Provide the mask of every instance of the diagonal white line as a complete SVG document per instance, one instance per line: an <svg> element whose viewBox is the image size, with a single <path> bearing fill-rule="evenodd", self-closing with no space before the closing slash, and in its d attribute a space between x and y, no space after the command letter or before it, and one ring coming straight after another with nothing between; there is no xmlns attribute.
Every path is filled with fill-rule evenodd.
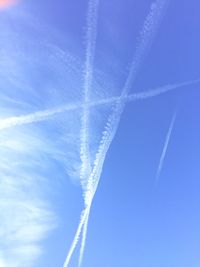
<svg viewBox="0 0 200 267"><path fill-rule="evenodd" d="M117 130L122 113L125 106L126 101L125 100L128 94L137 74L144 57L152 42L154 36L157 29L166 6L167 0L157 0L151 7L151 9L144 23L144 25L140 35L139 44L136 50L127 79L121 94L121 99L118 100L114 108L112 113L108 119L105 131L104 131L101 143L96 158L93 171L89 179L89 183L87 192L85 194L85 201L89 205L92 200L97 188L99 181L101 172L105 158L107 152L114 137Z"/></svg>
<svg viewBox="0 0 200 267"><path fill-rule="evenodd" d="M82 237L80 251L79 259L78 263L78 267L80 267L82 263L84 253L86 241L87 235L88 224L89 218L91 207L91 205L88 211L87 216L86 215L85 220L83 226L82 233Z"/></svg>
<svg viewBox="0 0 200 267"><path fill-rule="evenodd" d="M90 209L89 205L87 208L82 211L81 216L78 227L73 240L71 244L70 248L66 257L63 267L67 267L69 264L74 251L79 241L82 230L83 227L88 215L88 213Z"/></svg>
<svg viewBox="0 0 200 267"><path fill-rule="evenodd" d="M159 180L161 171L162 171L163 165L166 155L170 140L171 136L174 126L175 121L176 119L177 113L176 111L173 115L173 116L170 123L169 128L167 132L167 133L164 145L160 159L156 175L156 179L155 183L157 184Z"/></svg>
<svg viewBox="0 0 200 267"><path fill-rule="evenodd" d="M82 162L81 166L80 175L80 179L82 186L83 192L87 186L87 179L91 172L90 156L89 149L89 126L90 108L89 104L90 100L90 94L92 83L93 76L93 72L94 66L93 68L94 60L96 43L97 31L97 26L98 12L99 0L89 0L88 7L87 19L87 23L86 42L87 42L86 49L86 59L84 73L84 94L83 113L81 125L81 134L80 138L81 142L80 149L80 157ZM84 249L85 241L85 237L87 229L87 224L89 213L88 213L85 219L81 218L79 225L80 231L82 228L81 224L84 220L84 225L83 236L81 243L81 253ZM80 237L79 232L76 240L76 237L73 242L64 264L64 267L67 267L70 261L73 252L75 248ZM85 223L86 219L86 225Z"/></svg>
<svg viewBox="0 0 200 267"><path fill-rule="evenodd" d="M146 19L144 25L140 38L140 42L135 54L130 71L121 94L122 99L119 100L115 106L112 113L109 117L107 123L96 157L93 170L89 178L88 182L88 186L84 196L86 205L91 206L98 186L102 170L104 161L108 150L117 130L122 113L126 102L123 97L127 96L134 81L139 68L142 62L143 58L152 42L154 36L162 15L166 6L167 1L163 0L157 0L151 8L151 10ZM79 266L82 264L79 262Z"/></svg>
<svg viewBox="0 0 200 267"><path fill-rule="evenodd" d="M10 117L1 119L0 122L0 130L11 128L17 126L29 124L46 120L50 119L54 116L62 113L79 110L83 108L83 103L78 102L76 103L67 105L52 109L42 110L44 111L39 111L25 115L17 116ZM108 99L104 99L96 101L90 102L88 106L92 107L111 104L122 101L129 103L134 101L143 100L158 96L180 88L199 83L200 79L197 79L189 81L175 84L167 85L154 89L149 90L145 92L135 93L126 96L112 97Z"/></svg>
<svg viewBox="0 0 200 267"><path fill-rule="evenodd" d="M87 20L86 43L86 58L84 70L84 86L83 84L84 93L83 116L82 116L80 140L81 140L80 155L82 163L80 173L80 179L83 187L85 187L86 180L88 176L91 171L90 161L89 148L89 128L90 106L90 95L92 83L93 76L93 72L94 66L93 68L94 61L95 51L97 32L98 8L99 4L99 0L89 0L88 7Z"/></svg>

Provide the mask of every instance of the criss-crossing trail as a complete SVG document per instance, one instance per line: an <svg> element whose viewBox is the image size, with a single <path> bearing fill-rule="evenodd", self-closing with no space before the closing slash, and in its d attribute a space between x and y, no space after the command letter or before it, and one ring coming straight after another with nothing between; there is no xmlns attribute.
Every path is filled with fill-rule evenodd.
<svg viewBox="0 0 200 267"><path fill-rule="evenodd" d="M143 101L177 91L186 90L192 85L200 83L200 78L196 79L169 84L143 91L131 92L134 87L134 83L147 54L150 49L168 5L169 0L155 0L152 4L142 26L138 37L138 41L127 76L121 89L120 94L94 100L92 99L93 82L95 74L95 61L98 32L98 28L99 8L102 0L88 0L88 6L86 18L85 41L85 54L82 72L81 99L67 103L65 101L61 104L42 109L37 108L37 111L21 115L11 116L2 116L0 120L0 131L3 133L13 128L31 124L36 124L43 121L48 123L52 119L61 114L73 114L77 112L80 116L79 121L80 125L79 130L80 143L78 144L80 163L79 179L82 191L83 203L83 207L80 216L79 222L72 241L63 263L63 267L69 267L74 252L80 241L80 248L78 262L78 267L81 267L86 243L87 233L89 220L94 197L98 187L107 152L114 138L118 128L120 120L126 105L135 101ZM91 116L92 110L100 108L108 107L109 113L106 118L106 121L100 135L100 140L95 148L95 156L92 158L90 149L91 141L90 131L91 127ZM156 179L159 178L176 118L174 114L168 131L158 167Z"/></svg>

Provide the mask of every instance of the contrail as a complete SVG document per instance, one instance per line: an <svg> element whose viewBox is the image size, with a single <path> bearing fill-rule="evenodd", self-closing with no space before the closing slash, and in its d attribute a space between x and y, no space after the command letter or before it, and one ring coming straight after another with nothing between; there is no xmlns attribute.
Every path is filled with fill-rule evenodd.
<svg viewBox="0 0 200 267"><path fill-rule="evenodd" d="M81 232L86 219L87 219L88 213L89 209L90 211L90 206L89 206L82 211L80 221L75 235L71 245L68 253L64 263L63 267L67 267L68 266L74 251L77 245L80 238Z"/></svg>
<svg viewBox="0 0 200 267"><path fill-rule="evenodd" d="M158 183L161 171L162 171L163 165L165 158L166 154L169 144L171 136L174 126L175 121L176 119L177 113L176 111L173 115L173 116L171 120L170 124L166 137L162 153L160 159L156 175L156 184Z"/></svg>
<svg viewBox="0 0 200 267"><path fill-rule="evenodd" d="M143 27L140 33L138 45L136 48L136 51L134 57L132 61L131 67L122 92L122 95L126 95L129 92L132 85L141 66L142 62L146 55L152 43L158 27L164 14L168 1L169 0L157 0L153 3L152 3L150 11L145 20L144 23Z"/></svg>
<svg viewBox="0 0 200 267"><path fill-rule="evenodd" d="M80 110L83 108L83 103L79 102L77 102L77 103L65 105L57 108L52 109L48 109L41 111L39 111L25 115L9 117L0 120L0 130L22 125L29 124L50 119L54 116L65 112ZM153 89L144 92L134 93L129 95L112 97L107 99L104 99L96 101L91 101L89 104L90 107L94 107L97 106L110 104L115 103L122 101L129 103L134 101L143 100L158 96L180 88L199 83L200 79L197 79L189 81L175 84L167 85Z"/></svg>
<svg viewBox="0 0 200 267"><path fill-rule="evenodd" d="M87 187L84 193L84 199L86 207L91 206L96 191L98 186L103 165L107 152L114 137L117 130L121 115L125 106L125 99L121 99L117 101L117 102L111 115L109 116L98 151L96 155L96 158L94 162L94 166L91 174L88 180ZM135 78L137 72L140 66L141 62L148 47L152 41L153 36L160 20L162 12L165 6L166 2L158 0L155 4L151 6L151 10L145 21L143 29L141 33L140 40L140 44L136 50L135 58L133 60L131 68L127 79L124 87L122 91L121 98L126 97L130 89L130 86L133 82ZM79 267L81 264L81 258L79 258Z"/></svg>
<svg viewBox="0 0 200 267"><path fill-rule="evenodd" d="M86 217L85 218L85 219L82 231L82 236L81 245L79 259L78 263L78 267L81 267L82 262L83 258L84 252L86 241L87 234L88 224L90 212L90 209L89 209Z"/></svg>
<svg viewBox="0 0 200 267"><path fill-rule="evenodd" d="M83 84L84 92L84 101L82 121L81 131L80 138L81 142L80 151L80 155L82 163L80 173L80 179L83 187L85 188L86 179L91 171L89 151L89 124L90 108L89 104L90 100L90 94L92 83L93 76L93 72L94 66L93 68L94 61L96 42L97 32L98 10L99 4L99 0L89 0L88 6L87 19L86 43L86 58L84 70L84 86Z"/></svg>
<svg viewBox="0 0 200 267"><path fill-rule="evenodd" d="M91 102L90 105L90 107L103 105L117 103L124 101L126 103L132 102L135 101L143 100L158 96L180 88L195 84L200 82L200 79L195 79L189 81L178 83L165 85L160 87L148 90L130 94L131 95L119 96L111 97L107 99L103 99L95 102Z"/></svg>
<svg viewBox="0 0 200 267"><path fill-rule="evenodd" d="M124 98L126 102L130 102L140 100L142 100L158 96L180 88L195 84L200 82L200 79L196 79L194 80L188 81L180 83L166 85L161 87L159 87L155 89L148 90L148 91L131 94L125 97ZM117 101L116 99L115 101Z"/></svg>
<svg viewBox="0 0 200 267"><path fill-rule="evenodd" d="M126 81L121 95L122 99L119 100L115 106L112 113L109 117L103 135L96 157L93 170L91 176L89 177L87 190L84 195L86 205L92 205L93 198L96 192L99 182L103 166L104 161L108 150L113 139L116 133L122 113L126 103L123 97L127 96L130 90L131 86L135 79L135 78L144 56L151 43L157 28L166 5L166 1L158 0L151 6L151 10L145 21L143 29L141 33L139 46L136 50L135 56L132 62L131 69L130 69L128 77ZM79 266L82 264L79 260Z"/></svg>
<svg viewBox="0 0 200 267"><path fill-rule="evenodd" d="M121 98L117 101L112 113L109 117L103 135L96 158L94 165L93 171L89 179L87 191L85 193L85 202L89 204L91 199L95 193L98 185L103 164L106 154L114 137L117 130L122 113L125 106L127 96L134 81L144 57L152 42L157 29L167 4L168 0L158 0L151 5L151 9L145 20L142 31L141 31L139 40L139 44L136 49L135 55L132 61L131 67L128 76L121 94Z"/></svg>
<svg viewBox="0 0 200 267"><path fill-rule="evenodd" d="M90 106L90 93L92 84L93 74L93 68L94 60L96 43L97 31L98 9L99 5L99 0L89 0L88 6L87 21L86 44L87 42L86 49L86 58L84 72L84 95L83 112L81 129L80 138L81 142L80 151L80 157L82 162L81 166L80 175L80 180L82 185L83 191L87 188L87 178L91 172L90 158L89 151L89 128ZM81 259L81 255L84 249L87 229L87 225L90 209L90 205L86 207L86 211L83 211L83 214L87 214L86 217L84 215L80 220L76 235L66 259L64 266L68 266L68 264L79 240L83 224L84 224L83 234L81 243L80 258ZM89 209L88 213L87 213L87 209Z"/></svg>
<svg viewBox="0 0 200 267"><path fill-rule="evenodd" d="M69 264L74 251L80 239L81 234L82 232L82 237L80 253L79 260L79 265L77 266L81 266L83 254L84 252L86 238L87 232L88 223L91 206L92 202L92 197L89 202L86 204L85 202L85 207L81 213L80 221L79 222L74 238L72 242L69 250L66 257L63 267L68 267Z"/></svg>
<svg viewBox="0 0 200 267"><path fill-rule="evenodd" d="M25 115L18 116L14 116L9 118L1 119L0 122L0 130L8 128L15 126L21 125L28 124L35 122L44 121L42 120L50 119L51 117L63 112L72 110L77 109L77 106L72 104L73 105L69 105L56 108L52 109L48 109L41 111L39 111Z"/></svg>

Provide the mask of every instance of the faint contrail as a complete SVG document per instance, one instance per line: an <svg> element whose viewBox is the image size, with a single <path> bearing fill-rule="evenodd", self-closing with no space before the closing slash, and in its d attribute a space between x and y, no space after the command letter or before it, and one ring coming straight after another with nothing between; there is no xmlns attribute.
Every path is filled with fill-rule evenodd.
<svg viewBox="0 0 200 267"><path fill-rule="evenodd" d="M64 112L73 111L79 110L83 108L83 103L79 102L76 103L67 105L52 109L48 109L41 111L39 111L25 115L15 116L2 119L0 119L0 130L22 125L29 124L50 119L54 116ZM102 105L110 104L118 102L123 101L128 103L129 102L148 99L149 98L155 97L174 90L180 88L194 84L199 83L200 79L195 79L197 80L193 80L176 84L168 85L149 90L144 92L134 93L130 95L112 97L107 99L104 99L96 101L91 101L89 104L90 108L91 107Z"/></svg>
<svg viewBox="0 0 200 267"><path fill-rule="evenodd" d="M162 171L163 165L165 158L168 147L170 140L171 136L174 126L175 121L176 119L177 113L176 111L173 115L173 116L170 123L168 131L166 137L162 153L160 159L156 175L156 184L158 183L161 171Z"/></svg>
<svg viewBox="0 0 200 267"><path fill-rule="evenodd" d="M130 102L134 101L147 99L150 98L161 95L165 93L167 93L176 89L177 89L188 86L194 84L199 83L200 81L200 79L197 79L193 80L180 83L166 85L161 87L155 88L157 89L152 89L144 92L134 93L129 95L125 97L124 98L126 102Z"/></svg>
<svg viewBox="0 0 200 267"><path fill-rule="evenodd" d="M135 101L143 100L161 95L180 88L185 87L190 85L195 84L200 82L200 79L194 79L196 80L192 80L184 82L174 84L170 84L162 86L157 88L130 94L131 95L119 96L111 97L107 99L103 99L98 101L92 102L90 103L90 107L101 105L111 104L116 103L116 104L123 101L126 103L132 102Z"/></svg>
<svg viewBox="0 0 200 267"><path fill-rule="evenodd" d="M168 1L169 0L157 0L153 3L152 3L150 11L146 18L144 22L143 27L140 33L138 45L136 48L136 51L134 57L132 61L131 67L127 78L121 95L125 95L129 92L132 85L135 79L142 62L146 55L152 43L158 27L160 23L167 5Z"/></svg>
<svg viewBox="0 0 200 267"><path fill-rule="evenodd" d="M83 187L85 187L86 179L89 175L91 166L90 167L89 144L89 129L90 103L89 105L90 99L90 94L92 83L93 76L93 72L94 66L93 68L94 61L96 42L97 32L98 10L99 4L99 0L89 0L88 6L87 19L86 42L86 59L84 69L84 83L83 87L84 91L84 100L83 111L81 131L80 138L81 142L80 151L80 155L82 163L80 173L80 179Z"/></svg>

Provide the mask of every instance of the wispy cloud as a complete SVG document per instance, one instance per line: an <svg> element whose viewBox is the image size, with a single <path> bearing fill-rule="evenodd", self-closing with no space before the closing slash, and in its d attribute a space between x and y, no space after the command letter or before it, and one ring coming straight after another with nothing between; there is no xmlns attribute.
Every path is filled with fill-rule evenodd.
<svg viewBox="0 0 200 267"><path fill-rule="evenodd" d="M26 136L26 141L23 139L24 135L22 135L17 131L12 131L12 133L2 133L0 136L1 143L0 144L1 153L0 160L0 171L1 175L0 182L0 240L0 266L21 267L33 266L38 256L40 256L43 250L41 243L47 236L50 231L56 227L57 223L57 219L49 201L47 201L45 196L48 193L45 188L48 183L47 179L36 172L34 166L38 160L40 162L39 156L42 156L42 147L45 148L43 141L37 141L37 139Z"/></svg>
<svg viewBox="0 0 200 267"><path fill-rule="evenodd" d="M39 30L31 26L32 20L25 19L18 14L7 13L0 18L2 29L0 36L0 55L1 59L0 66L0 86L1 90L0 107L0 117L13 117L8 120L1 121L0 142L0 170L1 176L0 185L0 264L8 267L25 267L34 266L38 257L43 251L44 240L57 225L57 221L52 202L52 189L59 179L54 179L53 175L58 175L60 169L55 165L59 164L63 170L65 177L70 173L79 172L80 156L76 153L80 146L79 140L80 122L80 110L76 113L70 114L70 112L49 121L41 122L47 119L61 113L60 108L48 108L62 105L62 111L66 110L66 103L75 99L81 101L74 92L74 88L80 88L80 77L77 73L77 64L59 50L54 45L50 45L42 35L40 31L41 25L39 25ZM41 123L37 125L31 125L35 120ZM29 111L29 116L22 116ZM12 127L19 125L24 127ZM37 110L46 110L41 112Z"/></svg>
<svg viewBox="0 0 200 267"><path fill-rule="evenodd" d="M167 132L166 138L165 141L161 155L157 171L156 176L156 178L155 183L157 184L159 180L160 176L163 166L166 155L170 140L171 136L173 130L177 115L177 112L174 112L173 116L170 123L169 128Z"/></svg>
<svg viewBox="0 0 200 267"><path fill-rule="evenodd" d="M144 92L129 94L134 82L137 73L150 46L165 9L167 1L158 0L153 3L140 34L139 41L126 82L120 96L112 97L91 101L90 96L93 74L93 67L97 32L96 28L99 0L90 0L87 19L86 50L86 61L84 67L84 102L79 98L74 102L77 97L76 93L80 87L80 72L69 53L67 57L64 52L53 45L40 45L28 35L29 42L26 47L26 38L22 40L18 31L15 36L11 30L12 41L8 42L6 32L5 36L0 32L0 37L6 36L6 41L0 38L0 44L4 43L4 49L0 50L2 60L0 74L7 86L2 85L1 95L9 107L16 106L12 109L1 107L0 134L0 147L1 151L0 162L0 170L1 174L0 183L0 206L1 210L0 221L2 226L0 230L0 267L27 267L32 265L37 257L42 251L41 242L56 225L56 217L52 209L50 200L46 193L46 185L51 185L49 172L42 173L38 170L51 166L51 159L63 162L66 169L67 164L73 166L78 173L80 169L83 188L84 208L81 214L79 224L65 261L64 267L68 266L73 253L82 235L79 262L79 267L81 266L85 246L90 209L99 183L105 158L119 125L120 118L126 103L150 98L186 86L199 82L199 79L183 83L169 85ZM90 120L90 108L99 106L106 105L114 107L106 123L93 163L90 158L89 144L92 138L89 134ZM29 53L24 53L19 49L13 49L12 44L20 48L21 41ZM52 128L51 135L50 141L48 134ZM81 140L78 139L81 127ZM80 119L82 115L82 124L80 128ZM66 91L66 84L71 89ZM72 154L70 158L66 151ZM43 78L48 74L48 79ZM35 122L41 122L34 126ZM80 159L79 151L81 155L81 164ZM29 112L26 116L24 112Z"/></svg>

